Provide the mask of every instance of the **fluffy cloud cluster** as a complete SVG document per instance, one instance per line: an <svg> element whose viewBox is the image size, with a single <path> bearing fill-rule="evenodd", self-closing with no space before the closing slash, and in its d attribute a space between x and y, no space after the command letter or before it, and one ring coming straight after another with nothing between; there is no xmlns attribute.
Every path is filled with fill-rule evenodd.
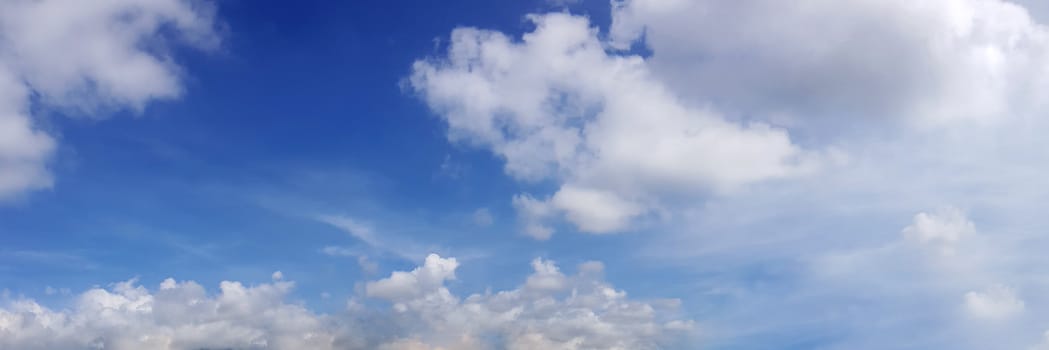
<svg viewBox="0 0 1049 350"><path fill-rule="evenodd" d="M546 213L562 213L585 232L604 233L623 229L635 217L657 205L651 194L730 190L746 183L789 176L810 170L814 165L813 156L792 143L786 132L763 123L731 123L713 109L686 105L651 75L642 57L610 54L586 19L561 13L530 17L537 29L517 41L501 33L470 28L455 29L446 58L416 62L410 83L448 124L450 138L484 146L506 160L506 172L521 180L555 179L564 183L556 193L542 201L524 197L530 207L547 207ZM551 229L536 222L526 231L538 238L548 237Z"/></svg>
<svg viewBox="0 0 1049 350"><path fill-rule="evenodd" d="M1038 117L1049 90L1049 32L1018 5L1000 0L874 1L815 1L799 4L768 0L743 2L660 0L613 1L613 23L605 37L583 17L564 14L530 16L537 28L518 39L496 32L464 27L453 31L446 56L415 62L410 84L449 127L448 138L482 147L505 159L505 172L524 181L551 179L560 187L550 195L520 195L513 201L525 222L525 233L544 240L554 231L550 221L565 218L583 232L600 233L626 230L637 217L671 207L676 199L728 193L745 186L814 172L838 156L851 140L837 136L850 130L896 128L928 130ZM638 44L651 51L645 58L628 53Z"/></svg>
<svg viewBox="0 0 1049 350"><path fill-rule="evenodd" d="M968 220L962 211L957 208L950 207L933 214L922 212L915 215L913 223L903 229L902 234L909 240L922 244L936 246L945 254L953 254L953 246L965 237L974 235L976 231L974 224Z"/></svg>
<svg viewBox="0 0 1049 350"><path fill-rule="evenodd" d="M283 303L283 299L292 287L290 281L247 287L237 282L222 282L219 295L209 296L201 285L191 282L178 282L168 278L153 293L131 281L116 284L110 289L92 289L80 295L71 310L51 310L29 300L17 301L0 310L0 347L12 349L259 349L333 349L335 334L325 317L314 314L299 305Z"/></svg>
<svg viewBox="0 0 1049 350"><path fill-rule="evenodd" d="M650 304L628 300L625 292L616 289L601 280L603 265L596 262L584 263L575 276L565 276L553 262L537 259L532 262L534 272L519 289L471 295L461 300L453 295L441 282L455 278L456 260L430 255L424 265L410 272L396 272L388 278L367 284L367 295L389 300L400 318L421 321L422 327L394 344L415 345L427 344L425 348L483 349L492 347L484 340L494 335L501 340L498 348L517 349L656 349L670 343L674 332L687 331L692 327L691 322L668 318L666 314L676 307L676 300Z"/></svg>
<svg viewBox="0 0 1049 350"><path fill-rule="evenodd" d="M171 59L169 43L176 42L203 49L213 49L219 45L211 5L200 1L184 0L143 1L139 0L106 0L87 3L73 0L47 0L41 1L3 0L0 15L0 199L10 198L29 190L50 187L53 181L46 164L56 147L56 141L43 130L33 114L43 108L60 110L69 114L105 117L105 112L117 109L141 111L150 100L176 98L181 94L180 69Z"/></svg>
<svg viewBox="0 0 1049 350"><path fill-rule="evenodd" d="M1017 297L1016 292L1011 288L1001 285L993 285L985 290L968 292L965 296L965 309L974 317L990 319L1001 319L1008 318L1022 312L1025 308L1025 303Z"/></svg>
<svg viewBox="0 0 1049 350"><path fill-rule="evenodd" d="M411 272L394 271L388 278L366 283L366 295L393 303L393 310L365 310L363 305L352 302L348 315L328 315L313 313L302 305L285 301L294 284L282 280L284 275L274 272L273 282L248 287L238 282L221 282L218 295L210 295L200 284L166 279L152 292L130 280L105 289L99 287L80 294L70 309L52 310L30 300L17 300L0 309L0 348L11 349L333 349L651 349L670 342L692 326L690 321L673 319L675 301L646 303L629 300L624 291L617 290L601 280L602 264L594 262L583 264L575 276L565 276L551 261L537 260L532 263L535 271L520 288L496 293L475 294L460 300L445 287L458 266L456 259L429 255L423 264ZM365 318L385 326L370 332L359 321Z"/></svg>

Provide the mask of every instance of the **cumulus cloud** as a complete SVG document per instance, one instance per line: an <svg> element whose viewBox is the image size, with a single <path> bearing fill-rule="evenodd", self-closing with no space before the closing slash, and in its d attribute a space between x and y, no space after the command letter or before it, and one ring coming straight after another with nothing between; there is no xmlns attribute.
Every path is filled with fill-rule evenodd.
<svg viewBox="0 0 1049 350"><path fill-rule="evenodd" d="M582 17L556 13L529 17L537 28L518 40L498 32L463 27L453 31L446 57L416 61L409 81L412 87L449 126L449 138L486 148L504 159L506 173L524 182L555 178L563 186L547 200L553 209L584 231L600 233L627 229L631 220L657 205L659 195L729 191L749 183L787 177L811 171L819 157L793 143L785 130L760 122L737 123L729 121L715 109L683 103L672 90L653 77L644 58L610 53L594 28ZM539 238L549 237L550 227L535 223L528 225L528 233Z"/></svg>
<svg viewBox="0 0 1049 350"><path fill-rule="evenodd" d="M422 321L422 328L393 343L406 349L450 349L491 348L484 340L494 336L502 342L496 348L519 349L654 349L672 344L681 333L692 329L692 321L673 318L673 310L656 304L628 300L626 292L613 288L601 279L602 264L592 261L581 266L577 275L565 276L552 261L540 259L533 260L534 272L519 289L474 295L461 299L453 295L442 282L453 278L458 265L455 259L431 255L422 266L410 272L395 272L388 278L367 284L368 294L393 302L398 318Z"/></svg>
<svg viewBox="0 0 1049 350"><path fill-rule="evenodd" d="M0 14L0 199L10 198L30 190L50 187L53 181L46 163L56 147L55 139L42 130L31 112L41 107L57 109L69 114L103 117L111 110L124 108L140 113L150 100L178 98L181 93L181 70L171 57L169 44L175 42L202 49L215 49L219 44L212 8L208 3L183 0L144 1L136 0L108 0L88 3L66 0L24 1L12 0L2 2L3 10Z"/></svg>
<svg viewBox="0 0 1049 350"><path fill-rule="evenodd" d="M1031 115L1045 105L1049 71L1044 63L1049 55L1049 33L1044 26L1034 21L1024 7L1002 0L939 0L918 2L903 0L812 1L800 4L769 0L740 2L657 0L625 0L614 2L612 40L618 47L626 47L642 36L653 54L649 61L652 73L681 94L749 115L781 114L797 122L814 121L817 126L835 119L899 119L911 124L929 126L969 122L992 122L997 119Z"/></svg>
<svg viewBox="0 0 1049 350"><path fill-rule="evenodd" d="M50 187L53 180L46 166L46 161L55 148L55 141L50 136L36 128L28 113L29 109L28 102L29 91L11 71L0 63L0 199L11 197L26 190Z"/></svg>
<svg viewBox="0 0 1049 350"><path fill-rule="evenodd" d="M553 232L552 220L566 219L584 232L604 233L629 229L637 217L664 208L675 199L727 193L748 185L809 173L837 157L855 141L844 135L940 130L1038 119L1049 95L1049 31L1016 3L998 0L872 1L816 1L799 4L768 0L746 2L658 0L613 0L613 23L604 37L582 17L563 14L530 16L537 28L518 39L496 32L464 27L453 31L446 56L417 61L409 81L417 93L449 125L448 138L487 149L505 160L505 172L522 181L553 179L561 189L531 197L547 203L554 215L522 224L525 233L542 239ZM649 50L645 57L628 54L639 44ZM602 207L585 205L585 198L601 198Z"/></svg>
<svg viewBox="0 0 1049 350"><path fill-rule="evenodd" d="M698 299L718 305L709 310L724 326L725 347L767 347L770 338L793 341L797 347L892 348L902 344L923 348L1021 348L1037 342L1044 314L1045 216L1041 208L1047 193L1041 184L1046 170L1045 113L1047 52L1046 27L1012 2L994 0L870 1L720 1L635 0L614 2L614 23L601 50L578 44L569 54L526 55L553 26L541 23L521 38L475 29L460 29L463 45L450 45L446 56L423 61L425 84L444 81L472 97L437 93L436 85L415 86L421 96L449 126L449 138L488 149L506 160L506 172L524 182L543 178L539 187L555 186L547 193L520 194L512 199L526 233L547 239L563 218L591 233L618 231L653 212L677 215L654 231L677 232L661 236L648 255L659 262L672 261L704 279L689 281L707 288ZM845 166L786 181L776 176L743 182L743 190L709 197L667 177L647 182L645 160L610 166L608 151L576 159L572 155L591 151L596 139L590 128L608 118L613 93L588 95L580 77L547 90L545 78L559 74L556 67L520 73L550 61L568 66L587 51L610 60L636 61L638 69L624 63L618 72L638 72L685 109L712 111L727 123L745 127L758 120L784 135L804 155L833 144L849 156ZM1018 311L998 325L978 321L968 303ZM623 145L660 160L659 143L631 144L632 137L621 137ZM981 233L963 211L955 208L918 211L951 202L978 214ZM987 286L1005 285L1017 302ZM670 154L677 164L692 165L691 158ZM575 69L577 78L601 64ZM459 80L430 79L444 73ZM563 115L580 116L558 125ZM636 134L650 130L637 123ZM526 66L514 57L530 57ZM655 108L641 116L660 115ZM617 74L602 75L615 82Z"/></svg>
<svg viewBox="0 0 1049 350"><path fill-rule="evenodd" d="M72 308L55 310L26 299L8 300L0 309L0 349L166 349L177 350L222 349L652 349L673 341L692 328L691 321L676 318L673 308L632 300L600 279L601 263L585 263L577 276L564 276L552 261L538 259L533 262L535 272L519 289L457 297L444 284L455 277L458 261L430 254L419 268L409 271L394 271L389 277L366 283L366 295L393 303L393 309L368 309L351 299L348 314L329 315L312 312L301 304L287 301L294 284L275 271L272 282L248 286L240 282L222 281L217 294L209 294L203 286L191 281L164 280L156 289L147 289L133 280L87 291L77 296ZM384 325L370 330L369 324Z"/></svg>
<svg viewBox="0 0 1049 350"><path fill-rule="evenodd" d="M971 316L985 319L998 320L1008 318L1016 315L1024 311L1025 307L1024 301L1018 298L1014 290L1006 286L1000 285L994 285L981 291L971 291L965 294L964 305L965 309Z"/></svg>
<svg viewBox="0 0 1049 350"><path fill-rule="evenodd" d="M366 286L366 294L370 297L375 297L397 302L397 306L402 307L401 302L409 301L438 290L444 290L443 285L446 280L454 279L458 263L455 258L444 259L435 254L431 254L426 257L424 265L409 272L396 271L392 273L390 277L373 282L369 282Z"/></svg>
<svg viewBox="0 0 1049 350"><path fill-rule="evenodd" d="M167 278L156 290L150 291L132 281L118 283L106 289L96 288L80 294L71 310L52 310L30 300L17 300L0 309L0 347L14 349L221 349L334 349L335 332L327 326L325 317L319 316L298 305L282 302L293 285L289 282L277 282L248 287L238 282L221 282L219 295L209 296L203 287L193 281L181 282Z"/></svg>
<svg viewBox="0 0 1049 350"><path fill-rule="evenodd" d="M902 232L906 239L921 244L931 245L939 248L942 253L949 254L953 253L953 248L962 238L976 234L975 226L959 208L949 207L934 213L921 212L915 215L912 224L904 228Z"/></svg>

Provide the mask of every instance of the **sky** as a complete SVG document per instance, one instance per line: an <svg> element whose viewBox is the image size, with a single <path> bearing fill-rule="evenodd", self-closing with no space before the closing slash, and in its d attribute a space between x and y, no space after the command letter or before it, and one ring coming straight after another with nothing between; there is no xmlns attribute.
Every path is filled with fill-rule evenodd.
<svg viewBox="0 0 1049 350"><path fill-rule="evenodd" d="M1049 219L1043 212L1049 201L1049 139L1049 6L1036 0L841 0L784 1L644 0L402 1L0 0L0 349L1049 349Z"/></svg>

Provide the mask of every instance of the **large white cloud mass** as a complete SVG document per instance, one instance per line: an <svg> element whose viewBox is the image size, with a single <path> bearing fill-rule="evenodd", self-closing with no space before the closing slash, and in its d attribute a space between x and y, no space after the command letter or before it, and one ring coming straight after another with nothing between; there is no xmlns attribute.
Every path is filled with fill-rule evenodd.
<svg viewBox="0 0 1049 350"><path fill-rule="evenodd" d="M703 291L691 302L704 304L705 343L715 348L812 347L859 349L912 348L1027 348L1042 341L1049 303L1044 273L1047 187L1046 118L1049 75L1049 36L1044 5L1031 0L803 1L623 0L612 2L613 22L606 32L590 26L584 17L564 13L530 17L536 26L520 36L465 27L454 31L446 53L415 63L410 85L447 125L449 139L486 149L505 160L507 173L523 181L542 180L537 188L555 187L548 193L520 194L511 199L527 235L548 239L561 219L586 232L655 231L643 255L655 261L678 263L694 277L680 291ZM753 143L737 143L733 137L720 138L709 148L698 142L713 125L728 126Z"/></svg>
<svg viewBox="0 0 1049 350"><path fill-rule="evenodd" d="M517 289L458 297L449 292L444 283L455 277L456 259L430 255L421 266L409 272L395 271L388 278L366 283L366 296L390 302L393 309L369 309L352 299L347 314L316 314L300 304L286 301L294 283L281 280L284 274L274 273L274 282L248 286L238 282L221 282L218 294L211 295L197 282L167 279L152 291L130 280L104 288L96 288L80 294L71 308L54 310L27 299L8 300L0 310L0 349L187 349L553 349L653 349L671 344L693 328L692 322L676 318L676 300L661 300L648 303L628 299L626 293L602 281L603 265L593 261L580 266L576 275L566 276L550 261L538 259L533 262L535 272ZM370 330L363 320L383 326Z"/></svg>
<svg viewBox="0 0 1049 350"><path fill-rule="evenodd" d="M920 125L989 120L1032 113L1032 108L1045 106L1049 70L1044 63L1049 55L1049 34L1044 26L1033 21L1024 7L1002 0L948 0L914 1L901 0L811 1L796 3L768 0L737 2L665 0L616 0L611 35L613 44L625 48L644 34L645 43L654 52L649 62L654 74L680 94L696 101L707 101L735 112L754 115L785 114L793 119L820 118L901 118Z"/></svg>
<svg viewBox="0 0 1049 350"><path fill-rule="evenodd" d="M866 151L865 137L968 126L992 126L1036 120L1045 107L1049 77L1049 32L1017 4L998 0L876 1L747 1L613 0L613 23L606 34L590 26L585 17L559 13L530 16L536 28L517 39L503 33L463 27L453 31L446 56L416 61L409 82L416 92L449 125L448 138L482 147L505 159L505 172L521 180L552 179L560 188L546 196L519 195L513 202L523 213L525 233L545 240L553 231L550 221L564 218L586 233L620 232L645 213L662 213L682 200L737 193L740 188L828 169ZM639 46L649 51L644 57L633 54Z"/></svg>
<svg viewBox="0 0 1049 350"><path fill-rule="evenodd" d="M180 69L170 55L170 43L177 43L207 50L217 48L219 44L213 9L208 2L189 0L107 0L86 2L73 0L2 0L0 16L0 200L11 198L30 190L50 187L54 183L46 164L56 147L55 139L42 129L33 111L44 109L60 110L68 114L104 117L109 110L126 109L138 112L151 100L176 98L181 95Z"/></svg>
<svg viewBox="0 0 1049 350"><path fill-rule="evenodd" d="M446 58L416 61L410 83L449 125L449 137L485 147L506 160L506 172L521 180L554 179L564 184L552 197L535 203L551 207L564 214L583 231L600 233L624 229L630 220L657 205L657 196L679 192L729 191L750 182L787 177L811 171L820 157L795 145L785 131L760 122L733 123L711 108L686 104L655 77L642 57L612 54L585 18L560 13L530 17L537 27L518 41L498 32L467 28L454 30ZM543 238L550 228L532 226L532 235Z"/></svg>

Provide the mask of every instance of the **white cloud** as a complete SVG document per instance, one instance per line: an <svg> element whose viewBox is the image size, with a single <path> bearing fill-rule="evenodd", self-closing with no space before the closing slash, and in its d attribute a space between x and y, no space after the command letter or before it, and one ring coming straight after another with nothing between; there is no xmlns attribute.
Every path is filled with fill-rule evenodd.
<svg viewBox="0 0 1049 350"><path fill-rule="evenodd" d="M1045 107L1049 71L1043 62L1049 57L1049 34L1045 27L1033 21L1023 7L1001 0L938 0L917 2L904 0L815 1L798 4L772 0L740 2L707 1L627 0L615 2L611 35L617 46L625 47L642 35L654 54L649 62L654 75L685 96L749 115L785 114L797 122L812 121L815 127L838 119L856 123L859 116L880 119L898 118L917 125L941 125L959 122L988 122L1017 115L1035 117L1033 108Z"/></svg>
<svg viewBox="0 0 1049 350"><path fill-rule="evenodd" d="M547 260L537 259L532 262L532 266L535 272L526 279L525 287L530 290L552 292L563 290L566 286L566 279L554 262Z"/></svg>
<svg viewBox="0 0 1049 350"><path fill-rule="evenodd" d="M46 167L46 161L55 148L55 141L45 133L35 128L29 116L28 89L0 61L0 199L8 198L28 190L46 188L52 185L52 178Z"/></svg>
<svg viewBox="0 0 1049 350"><path fill-rule="evenodd" d="M0 13L0 199L9 199L31 190L47 188L54 182L46 164L57 146L55 140L39 127L31 112L39 107L59 109L74 115L105 117L107 111L126 108L140 113L150 100L178 98L181 94L180 69L173 60L166 45L175 41L198 48L211 49L218 47L212 8L207 3L176 0L149 1L131 0L110 0L87 3L67 0L4 1ZM30 95L37 97L38 106L30 106Z"/></svg>
<svg viewBox="0 0 1049 350"><path fill-rule="evenodd" d="M444 281L456 278L454 272L459 265L455 258L444 259L435 254L431 254L426 257L424 265L409 272L396 271L388 278L365 284L367 296L380 298L399 303L411 300L438 290L443 290L445 294L449 294L443 287Z"/></svg>
<svg viewBox="0 0 1049 350"><path fill-rule="evenodd" d="M527 193L513 196L512 204L524 226L523 233L538 240L547 240L553 235L553 229L543 222L547 220L554 214L553 209L547 202L536 199Z"/></svg>
<svg viewBox="0 0 1049 350"><path fill-rule="evenodd" d="M442 282L452 279L458 263L432 254L423 265L411 272L394 272L389 278L368 284L368 294L392 301L400 318L422 323L422 329L397 341L398 345L408 349L465 348L486 348L481 340L495 335L503 344L497 348L520 349L654 349L673 344L684 331L692 331L692 322L673 318L674 311L658 305L628 300L626 292L615 289L601 280L602 264L595 262L584 263L575 276L565 276L552 261L537 259L532 262L534 272L519 289L470 295L462 300L450 293ZM420 276L428 276L428 283Z"/></svg>
<svg viewBox="0 0 1049 350"><path fill-rule="evenodd" d="M454 31L445 57L416 61L410 83L449 127L449 139L482 147L505 159L505 172L522 181L552 179L561 186L606 193L620 203L631 203L639 209L616 212L593 210L570 212L557 207L551 221L564 217L586 232L623 231L639 215L711 193L728 193L746 186L810 172L858 142L853 136L885 135L1030 121L1040 119L1049 95L1049 32L1022 7L1000 0L873 1L816 1L799 4L768 0L746 2L658 0L613 1L613 23L605 41L582 17L563 14L532 16L537 28L518 39L496 32L463 27ZM543 239L553 231L550 221L539 220L523 224L526 233ZM644 44L652 54L644 58L614 50Z"/></svg>
<svg viewBox="0 0 1049 350"><path fill-rule="evenodd" d="M965 309L971 316L984 319L999 320L1012 317L1024 311L1025 307L1024 301L1017 297L1013 289L1002 285L994 285L981 291L971 291L965 294L965 298L964 305Z"/></svg>
<svg viewBox="0 0 1049 350"><path fill-rule="evenodd" d="M964 214L959 208L949 207L934 213L921 212L915 215L913 223L902 230L902 234L909 240L917 243L936 246L944 253L948 254L952 253L954 245L965 237L974 235L976 231L975 226Z"/></svg>
<svg viewBox="0 0 1049 350"><path fill-rule="evenodd" d="M625 229L632 218L645 212L659 196L686 193L725 192L755 182L792 176L811 171L820 157L794 145L785 131L760 122L733 123L711 108L684 103L652 75L644 58L611 54L585 18L558 13L529 17L538 27L517 41L501 33L462 27L453 31L446 58L416 61L410 83L434 111L449 125L449 138L487 148L506 160L505 172L525 182L552 178L563 184L552 206L568 215L567 219L586 231L607 232ZM535 224L526 227L526 232L541 239L549 236L550 226ZM607 199L612 201L595 208L583 204Z"/></svg>
<svg viewBox="0 0 1049 350"><path fill-rule="evenodd" d="M17 300L0 309L0 347L14 349L204 349L227 348L250 349L332 349L335 335L325 324L325 318L314 314L299 305L283 303L283 299L292 287L291 282L277 282L248 287L236 282L222 282L219 295L208 296L203 287L193 282L178 282L168 278L153 292L131 281L116 284L107 289L96 288L79 295L73 308L68 310L50 310L30 300Z"/></svg>
<svg viewBox="0 0 1049 350"><path fill-rule="evenodd" d="M590 133L576 132L579 142L533 125L565 125L563 129L585 130L605 113L606 101L583 94L563 94L561 106L586 106L573 123L555 124L563 110L518 113L534 117L529 125L513 114L527 106L544 105L525 92L544 83L515 76L531 68L513 59L521 47L537 46L543 26L521 40L490 32L473 33L473 46L451 47L448 58L467 57L459 86L478 87L473 110L435 109L450 125L450 139L481 145L506 158L508 173L524 180L531 178L519 168L540 169L541 186L573 187L613 194L616 199L645 209L626 221L609 227L630 227L635 218L666 209L668 224L651 228L662 233L646 256L661 263L674 262L693 277L678 290L710 292L694 298L717 304L704 315L722 327L708 334L728 344L759 348L780 340L814 339L800 346L855 349L896 347L903 343L916 348L1024 348L1044 329L1046 284L1044 277L1047 218L1041 209L1048 193L1042 184L1046 168L1046 73L1049 61L1045 25L1031 21L1022 8L992 0L875 1L871 0L784 2L765 0L739 2L633 0L616 3L614 41L636 45L641 32L651 53L641 63L645 76L689 109L716 110L721 118L741 125L760 120L787 130L802 153L831 145L848 153L849 164L790 181L756 181L729 196L704 196L666 180L638 185L607 174L582 179L577 173L599 162L589 158L561 160L567 145L589 145ZM979 300L996 300L987 286L998 284L1023 293L1023 312L998 325L970 321L960 299L968 294ZM567 218L567 212L553 204L554 191L517 196L514 200L525 229L545 238L563 217L579 226L585 217ZM978 214L980 231L964 213L955 208L917 212L951 202ZM535 153L523 155L499 148L516 140L548 140L520 147ZM638 146L623 142L645 152L658 148L655 141ZM570 55L547 54L568 67ZM569 81L555 91L578 92ZM637 162L623 171L645 170L645 163ZM492 107L494 117L471 119ZM588 48L581 44L572 52L583 57ZM435 97L426 90L422 95L432 107ZM531 58L528 62L540 66L545 58Z"/></svg>
<svg viewBox="0 0 1049 350"><path fill-rule="evenodd" d="M564 212L568 220L576 225L581 231L595 233L605 233L623 229L627 227L630 219L640 214L645 210L639 204L622 199L612 192L579 188L572 185L565 185L550 199L552 206Z"/></svg>
<svg viewBox="0 0 1049 350"><path fill-rule="evenodd" d="M449 292L443 283L453 278L458 264L455 259L432 255L414 271L392 273L390 277L366 284L368 295L400 304L392 310L378 309L370 310L350 299L349 315L325 315L312 312L301 305L285 301L294 285L275 273L273 282L247 286L239 282L223 281L217 294L211 295L196 282L167 279L152 291L131 280L104 288L95 288L78 295L72 309L52 310L30 300L18 299L0 306L0 349L156 349L185 350L233 348L240 349L530 349L540 345L553 349L652 349L668 343L690 329L690 321L677 320L670 309L627 299L625 292L616 290L599 279L600 263L587 263L578 276L563 276L551 261L537 260L532 263L536 271L520 289L472 295L462 300ZM371 330L368 324L377 324L384 326Z"/></svg>

